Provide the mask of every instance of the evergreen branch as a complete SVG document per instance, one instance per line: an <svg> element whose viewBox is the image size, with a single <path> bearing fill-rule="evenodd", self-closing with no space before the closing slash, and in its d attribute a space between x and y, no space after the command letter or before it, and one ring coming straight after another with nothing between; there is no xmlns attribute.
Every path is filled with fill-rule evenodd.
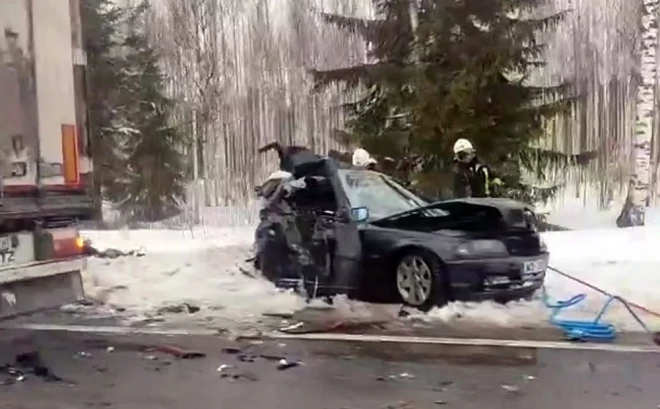
<svg viewBox="0 0 660 409"><path fill-rule="evenodd" d="M564 10L544 17L528 18L521 19L517 18L507 18L509 24L514 30L515 34L529 35L530 34L540 32L545 32L554 29L567 18L571 11L569 10Z"/></svg>
<svg viewBox="0 0 660 409"><path fill-rule="evenodd" d="M328 13L320 13L321 16L324 22L334 25L340 29L347 30L353 33L356 33L361 35L368 40L374 36L378 29L384 25L386 21L380 20L373 20L350 17Z"/></svg>
<svg viewBox="0 0 660 409"><path fill-rule="evenodd" d="M309 70L315 82L314 89L316 91L323 90L332 84L343 83L350 88L354 88L361 83L368 83L373 81L379 72L382 72L385 67L390 64L385 63L377 63L373 64L366 64L330 70Z"/></svg>
<svg viewBox="0 0 660 409"><path fill-rule="evenodd" d="M557 168L563 168L567 166L573 166L584 167L601 157L601 151L597 150L582 152L575 154L568 154L561 152L538 147L528 147L521 150L519 154L519 160L524 169L533 170L537 177L541 179L545 178L545 171L548 167Z"/></svg>

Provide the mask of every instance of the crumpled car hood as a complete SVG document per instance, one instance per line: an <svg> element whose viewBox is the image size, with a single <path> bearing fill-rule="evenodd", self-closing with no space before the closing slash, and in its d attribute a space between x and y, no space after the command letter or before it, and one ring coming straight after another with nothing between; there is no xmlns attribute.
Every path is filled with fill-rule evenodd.
<svg viewBox="0 0 660 409"><path fill-rule="evenodd" d="M415 209L406 211L373 221L373 225L384 227L399 228L409 230L432 232L464 230L474 231L492 229L511 228L534 229L535 217L532 206L525 203L503 198L467 198L435 202ZM443 212L432 212L437 209Z"/></svg>

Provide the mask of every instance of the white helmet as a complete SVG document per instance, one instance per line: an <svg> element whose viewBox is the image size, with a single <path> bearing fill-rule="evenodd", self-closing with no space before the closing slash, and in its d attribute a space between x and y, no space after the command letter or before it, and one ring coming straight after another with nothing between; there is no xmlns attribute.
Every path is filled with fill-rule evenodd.
<svg viewBox="0 0 660 409"><path fill-rule="evenodd" d="M458 139L455 143L453 147L453 151L456 155L457 154L461 152L470 152L474 151L474 148L470 141L466 139Z"/></svg>
<svg viewBox="0 0 660 409"><path fill-rule="evenodd" d="M377 161L373 158L370 155L365 149L359 148L354 151L352 158L352 166L365 167L369 165L377 163Z"/></svg>

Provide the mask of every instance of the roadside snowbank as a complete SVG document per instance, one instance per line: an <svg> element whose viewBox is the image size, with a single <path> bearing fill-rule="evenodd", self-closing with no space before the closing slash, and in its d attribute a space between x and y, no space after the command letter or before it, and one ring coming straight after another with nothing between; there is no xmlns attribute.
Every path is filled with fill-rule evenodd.
<svg viewBox="0 0 660 409"><path fill-rule="evenodd" d="M660 241L660 228L653 227L643 228L588 230L544 233L551 255L550 264L554 267L615 295L622 297L656 312L660 312L660 294L657 290L660 286L660 252L655 249ZM539 295L537 301L525 302L513 302L506 305L491 303L456 303L433 311L419 318L429 321L436 319L446 321L465 320L504 326L529 326L546 325L549 312L543 305ZM547 276L546 287L552 300L567 299L579 293L587 293L587 300L561 314L563 318L593 319L608 298L575 282L550 271ZM641 330L639 326L621 304L614 304L609 310L604 319L615 324L620 330ZM651 327L660 329L660 319L636 310Z"/></svg>
<svg viewBox="0 0 660 409"><path fill-rule="evenodd" d="M197 228L189 230L86 231L84 235L92 239L97 247L127 250L145 248L145 257L123 257L116 259L92 259L85 280L86 291L94 299L123 312L123 316L132 321L162 315L157 312L164 307L184 303L200 307L201 311L194 314L167 314L167 319L208 324L243 323L258 323L264 313L291 313L305 305L299 297L275 289L270 283L247 276L240 271L252 243L253 228ZM551 251L551 265L605 290L656 311L660 311L660 254L653 246L660 241L660 228L646 228L589 230L545 233L544 237ZM537 301L513 302L506 305L491 303L454 303L426 314L414 314L415 318L431 321L439 320L449 322L464 320L510 327L547 325L548 312L538 297ZM578 293L585 293L589 296L584 303L566 312L565 316L583 319L595 318L606 297L549 271L546 284L552 299L566 299ZM624 330L638 330L639 326L622 306L615 305L605 318ZM368 314L369 307L343 300L337 308L347 312L360 310L360 315ZM660 329L660 320L641 314L651 326Z"/></svg>
<svg viewBox="0 0 660 409"><path fill-rule="evenodd" d="M169 314L168 318L173 320L182 319L224 325L228 323L247 323L259 321L263 312L291 312L301 304L300 299L292 294L279 291L269 283L245 275L240 268L249 254L253 236L253 229L243 228L200 228L192 231L158 230L112 231L84 231L83 236L92 240L93 244L100 249L113 248L121 250L144 249L146 254L141 257L120 257L116 259L91 258L84 279L85 290L89 298L110 308L121 317L132 322L164 316L159 311L164 308L181 306L184 302L201 309L195 314Z"/></svg>
<svg viewBox="0 0 660 409"><path fill-rule="evenodd" d="M616 228L616 220L620 214L623 205L623 201L613 201L607 209L601 209L594 203L586 203L583 199L577 198L563 200L539 209L539 211L548 213L546 220L549 223L567 228L573 230ZM660 226L660 207L647 208L646 221L646 226Z"/></svg>

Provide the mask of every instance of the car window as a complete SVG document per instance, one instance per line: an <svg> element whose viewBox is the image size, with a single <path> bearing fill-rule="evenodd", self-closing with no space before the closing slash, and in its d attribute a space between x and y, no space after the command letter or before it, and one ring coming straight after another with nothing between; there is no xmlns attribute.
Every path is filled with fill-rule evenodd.
<svg viewBox="0 0 660 409"><path fill-rule="evenodd" d="M385 175L376 172L364 170L339 170L340 179L345 190L352 207L365 207L369 209L370 219L377 219L387 217L402 212L415 209L428 203L401 186L392 179Z"/></svg>

